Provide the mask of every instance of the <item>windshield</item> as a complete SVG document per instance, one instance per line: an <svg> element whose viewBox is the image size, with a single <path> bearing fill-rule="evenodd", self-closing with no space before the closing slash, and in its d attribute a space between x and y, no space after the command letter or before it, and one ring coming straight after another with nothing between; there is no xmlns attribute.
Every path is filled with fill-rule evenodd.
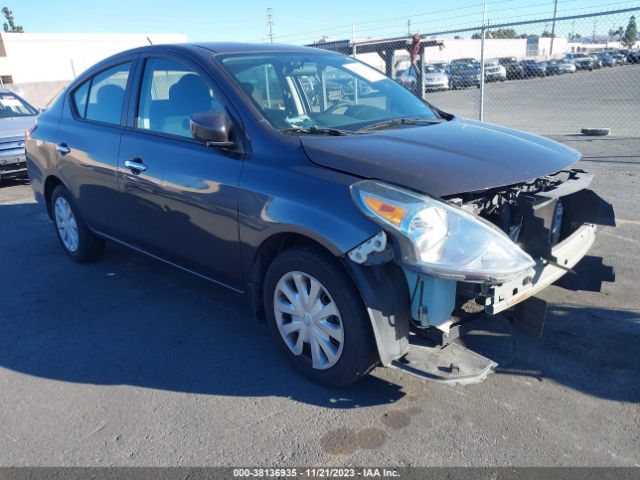
<svg viewBox="0 0 640 480"><path fill-rule="evenodd" d="M32 116L37 115L38 112L32 107L14 94L10 92L0 92L0 118L2 118Z"/></svg>
<svg viewBox="0 0 640 480"><path fill-rule="evenodd" d="M430 120L439 117L430 107L407 90L375 69L347 57L333 54L268 53L270 54L229 55L222 57L222 64L231 74L273 127L280 130L305 129L338 129L348 132L354 132L370 125L395 119L407 118Z"/></svg>

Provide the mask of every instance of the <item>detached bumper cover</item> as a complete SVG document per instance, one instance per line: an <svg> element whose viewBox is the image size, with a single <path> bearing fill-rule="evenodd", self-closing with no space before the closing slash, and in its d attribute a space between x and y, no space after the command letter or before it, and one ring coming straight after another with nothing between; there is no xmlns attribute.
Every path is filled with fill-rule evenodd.
<svg viewBox="0 0 640 480"><path fill-rule="evenodd" d="M501 285L491 287L485 302L485 311L493 315L508 309L534 295L558 280L565 274L575 275L569 271L587 254L595 241L596 226L592 224L584 224L571 235L552 249L552 254L557 260L553 263L543 260L538 260L534 269L534 273Z"/></svg>

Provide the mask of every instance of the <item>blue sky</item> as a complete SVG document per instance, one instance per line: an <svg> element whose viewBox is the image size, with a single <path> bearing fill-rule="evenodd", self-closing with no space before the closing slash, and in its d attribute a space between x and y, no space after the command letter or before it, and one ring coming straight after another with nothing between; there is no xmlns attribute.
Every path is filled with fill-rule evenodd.
<svg viewBox="0 0 640 480"><path fill-rule="evenodd" d="M481 22L482 0L396 0L389 2L354 0L292 1L272 0L268 1L246 0L230 1L192 0L181 2L173 0L140 1L110 0L106 2L87 0L14 0L13 4L4 2L13 12L17 24L21 25L29 32L110 32L187 33L189 41L267 41L266 8L272 7L274 40L283 43L307 43L326 35L333 39L350 38L353 24L358 38L404 35L407 31L407 19L411 19L412 31L427 32L475 26ZM490 23L550 17L553 11L553 0L487 0ZM558 0L558 15L569 15L640 6L640 0ZM577 20L573 26L569 22L558 26L558 34L565 34L573 28L584 36L590 35L593 29L593 20ZM599 34L606 34L608 29L626 26L629 14L601 19L596 27ZM541 33L545 25L520 28L528 33Z"/></svg>

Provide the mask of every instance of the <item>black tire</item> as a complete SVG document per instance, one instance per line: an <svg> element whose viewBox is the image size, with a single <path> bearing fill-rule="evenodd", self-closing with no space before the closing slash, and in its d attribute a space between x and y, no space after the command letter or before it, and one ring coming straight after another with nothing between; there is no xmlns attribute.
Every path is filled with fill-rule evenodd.
<svg viewBox="0 0 640 480"><path fill-rule="evenodd" d="M297 370L315 382L331 388L343 388L359 380L375 367L379 359L370 320L358 291L342 265L330 254L312 246L301 246L287 250L278 255L268 268L264 283L263 296L268 326L285 355ZM320 282L330 295L335 303L342 319L343 335L342 353L334 365L325 369L314 369L311 360L305 356L305 352L301 355L296 355L289 349L278 328L274 310L274 295L278 283L283 276L295 270L310 275Z"/></svg>
<svg viewBox="0 0 640 480"><path fill-rule="evenodd" d="M52 193L51 200L51 211L56 233L63 249L68 256L75 261L81 263L89 262L97 260L103 255L105 248L105 240L95 235L87 226L80 214L75 204L73 197L67 189L63 185L58 185ZM78 236L77 248L73 251L66 246L60 234L55 208L57 200L62 197L68 203L75 219Z"/></svg>

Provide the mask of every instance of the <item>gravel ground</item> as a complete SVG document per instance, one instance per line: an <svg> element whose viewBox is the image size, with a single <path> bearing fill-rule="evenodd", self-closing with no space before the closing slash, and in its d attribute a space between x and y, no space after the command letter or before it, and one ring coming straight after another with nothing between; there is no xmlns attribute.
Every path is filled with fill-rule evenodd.
<svg viewBox="0 0 640 480"><path fill-rule="evenodd" d="M470 336L467 342L499 362L498 372L479 385L454 387L425 382L393 369L379 369L358 385L341 391L325 390L300 377L289 367L264 328L253 322L242 297L118 246L108 245L107 255L96 264L78 265L65 258L43 209L34 203L28 184L4 181L0 187L0 264L3 293L0 316L0 465L98 466L221 465L283 466L320 465L435 465L439 466L552 465L640 465L640 301L638 297L640 220L640 140L561 138L586 154L581 166L596 174L595 187L617 210L619 228L602 228L594 250L617 268L617 283L606 285L603 293L568 292L553 286L543 293L551 305L544 336L540 341L512 333L508 324L497 319L491 326L495 333Z"/></svg>

